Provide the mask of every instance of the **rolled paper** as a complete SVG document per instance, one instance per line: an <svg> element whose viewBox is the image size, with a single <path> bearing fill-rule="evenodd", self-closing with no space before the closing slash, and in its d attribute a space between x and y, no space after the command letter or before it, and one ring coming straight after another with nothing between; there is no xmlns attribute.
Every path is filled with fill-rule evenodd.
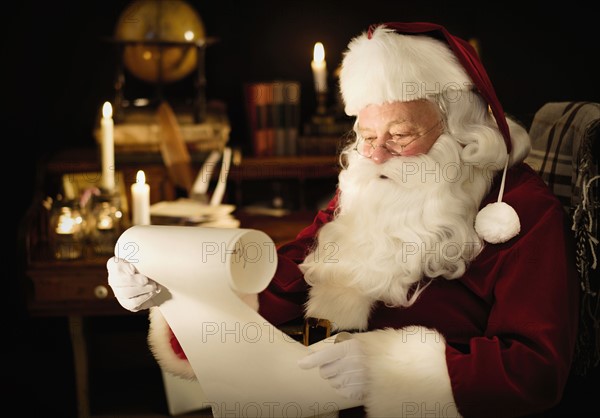
<svg viewBox="0 0 600 418"><path fill-rule="evenodd" d="M317 345L307 347L283 333L243 302L237 293L259 293L267 287L277 268L276 246L265 232L251 229L211 228L183 226L138 225L130 228L121 235L115 247L115 256L135 264L138 271L161 284L164 288L154 299L181 345L198 379L203 393L209 401L202 406L211 408L214 416L314 416L360 405L359 401L346 399L337 393L319 374L318 369L303 370L297 365L298 360L317 349ZM318 342L320 348L330 341Z"/></svg>

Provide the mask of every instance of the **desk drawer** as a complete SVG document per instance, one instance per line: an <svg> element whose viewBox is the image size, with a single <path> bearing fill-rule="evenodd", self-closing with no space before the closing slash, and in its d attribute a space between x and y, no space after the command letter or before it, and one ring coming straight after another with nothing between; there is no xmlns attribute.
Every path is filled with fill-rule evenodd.
<svg viewBox="0 0 600 418"><path fill-rule="evenodd" d="M114 299L114 296L108 284L106 270L94 269L89 268L70 271L66 269L61 272L53 271L38 271L34 274L30 274L33 284L34 300L40 302L58 302L81 301L97 301L101 300Z"/></svg>
<svg viewBox="0 0 600 418"><path fill-rule="evenodd" d="M27 272L30 286L28 300L28 311L35 316L92 315L118 315L131 314L118 303L107 281L106 267L102 265L70 268L51 267L31 269Z"/></svg>

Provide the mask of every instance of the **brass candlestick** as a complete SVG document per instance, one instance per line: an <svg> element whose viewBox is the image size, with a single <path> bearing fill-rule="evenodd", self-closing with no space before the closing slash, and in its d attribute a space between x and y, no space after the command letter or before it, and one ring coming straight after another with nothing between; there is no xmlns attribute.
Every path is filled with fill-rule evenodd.
<svg viewBox="0 0 600 418"><path fill-rule="evenodd" d="M317 105L316 114L319 115L325 115L327 112L327 92L325 91L320 91L316 93L317 101Z"/></svg>

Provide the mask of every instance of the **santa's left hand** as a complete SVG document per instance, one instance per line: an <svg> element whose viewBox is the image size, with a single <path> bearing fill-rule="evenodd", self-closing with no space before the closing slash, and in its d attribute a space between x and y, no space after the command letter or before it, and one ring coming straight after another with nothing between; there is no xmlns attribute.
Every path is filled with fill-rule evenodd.
<svg viewBox="0 0 600 418"><path fill-rule="evenodd" d="M351 338L341 342L333 344L310 354L299 360L298 365L303 369L310 369L315 367L319 367L321 377L327 380L332 387L343 396L350 399L361 400L365 396L366 390L366 358L361 345L362 343L356 339Z"/></svg>

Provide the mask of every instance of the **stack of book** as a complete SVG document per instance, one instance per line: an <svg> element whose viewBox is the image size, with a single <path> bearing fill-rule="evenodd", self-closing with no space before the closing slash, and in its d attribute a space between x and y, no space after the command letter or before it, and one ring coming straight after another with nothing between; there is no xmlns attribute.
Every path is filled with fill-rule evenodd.
<svg viewBox="0 0 600 418"><path fill-rule="evenodd" d="M222 150L229 140L231 129L225 106L221 101L208 104L206 118L199 123L195 122L192 112L191 107L174 107L175 115L183 138L190 153L202 153L214 150ZM160 153L160 146L163 134L157 116L157 110L152 107L137 108L133 107L124 110L124 119L114 124L114 146L116 154L145 153ZM99 127L93 132L97 142L102 142Z"/></svg>
<svg viewBox="0 0 600 418"><path fill-rule="evenodd" d="M293 156L298 154L297 150L300 127L300 83L295 81L277 81L247 83L244 87L247 120L254 156Z"/></svg>

